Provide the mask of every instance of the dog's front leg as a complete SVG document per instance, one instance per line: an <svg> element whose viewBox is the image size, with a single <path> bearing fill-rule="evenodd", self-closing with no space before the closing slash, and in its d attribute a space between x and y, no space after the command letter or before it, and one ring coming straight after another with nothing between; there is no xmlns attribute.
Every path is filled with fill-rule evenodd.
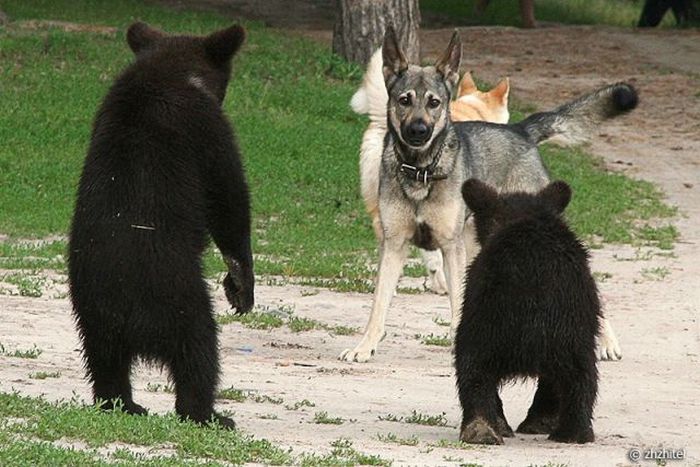
<svg viewBox="0 0 700 467"><path fill-rule="evenodd" d="M454 337L460 319L463 299L463 285L467 259L464 240L462 237L446 244L442 249L446 268L445 268L449 290L451 313L451 333Z"/></svg>
<svg viewBox="0 0 700 467"><path fill-rule="evenodd" d="M378 344L385 334L385 322L386 314L403 268L408 253L408 243L404 240L393 240L385 238L382 247L373 305L369 320L364 334L360 342L353 350L347 349L340 354L339 359L350 362L367 362L375 352Z"/></svg>

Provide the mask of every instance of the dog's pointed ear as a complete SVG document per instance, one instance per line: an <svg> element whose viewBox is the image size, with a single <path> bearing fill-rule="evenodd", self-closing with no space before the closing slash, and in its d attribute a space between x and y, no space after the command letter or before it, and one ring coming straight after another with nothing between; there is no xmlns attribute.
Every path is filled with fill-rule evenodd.
<svg viewBox="0 0 700 467"><path fill-rule="evenodd" d="M229 28L212 33L204 39L204 47L209 58L215 63L220 65L229 62L244 42L246 36L245 29L239 25L234 25Z"/></svg>
<svg viewBox="0 0 700 467"><path fill-rule="evenodd" d="M462 187L462 195L469 209L477 215L487 215L494 210L498 201L498 194L495 189L475 178L471 178L464 183Z"/></svg>
<svg viewBox="0 0 700 467"><path fill-rule="evenodd" d="M129 27L126 35L127 43L136 56L142 51L151 47L154 43L163 38L165 34L143 22L136 22Z"/></svg>
<svg viewBox="0 0 700 467"><path fill-rule="evenodd" d="M507 77L499 81L495 87L489 91L489 95L493 96L499 103L507 107L508 103L509 91L510 88L509 83L509 78Z"/></svg>
<svg viewBox="0 0 700 467"><path fill-rule="evenodd" d="M462 51L461 41L457 30L455 30L448 46L440 59L436 62L435 67L439 74L440 73L448 84L448 88L452 89L456 86L459 79L459 69L461 61Z"/></svg>
<svg viewBox="0 0 700 467"><path fill-rule="evenodd" d="M471 72L467 71L464 74L460 82L457 96L458 98L478 91L478 89L472 77Z"/></svg>
<svg viewBox="0 0 700 467"><path fill-rule="evenodd" d="M568 205L572 196L572 191L569 185L563 181L556 181L551 183L540 192L539 196L558 213L562 213Z"/></svg>
<svg viewBox="0 0 700 467"><path fill-rule="evenodd" d="M388 87L390 83L398 75L407 70L408 66L408 61L398 42L395 31L392 25L388 25L385 34L382 48L383 66L383 73L385 82Z"/></svg>

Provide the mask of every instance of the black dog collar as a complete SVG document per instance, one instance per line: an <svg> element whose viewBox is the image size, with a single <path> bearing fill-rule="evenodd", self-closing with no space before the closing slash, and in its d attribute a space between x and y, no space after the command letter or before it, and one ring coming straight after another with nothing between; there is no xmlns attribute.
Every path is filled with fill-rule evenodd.
<svg viewBox="0 0 700 467"><path fill-rule="evenodd" d="M399 170L408 178L426 184L431 181L442 180L449 178L444 174L435 174L433 164L424 168L419 168L408 164L402 163Z"/></svg>
<svg viewBox="0 0 700 467"><path fill-rule="evenodd" d="M400 172L405 175L408 179L426 184L433 181L437 181L447 179L449 175L435 173L435 170L440 160L445 142L443 139L437 154L431 163L425 167L419 167L413 166L404 162L401 157L400 152L395 145L394 150L401 165L399 168Z"/></svg>

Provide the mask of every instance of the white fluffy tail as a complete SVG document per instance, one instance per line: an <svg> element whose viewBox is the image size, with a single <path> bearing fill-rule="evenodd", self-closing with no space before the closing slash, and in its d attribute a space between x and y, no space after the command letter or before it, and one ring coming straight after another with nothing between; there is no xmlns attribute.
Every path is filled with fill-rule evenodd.
<svg viewBox="0 0 700 467"><path fill-rule="evenodd" d="M372 122L386 129L386 109L388 97L383 76L383 63L382 48L380 47L372 56L367 66L362 85L353 96L349 104L355 113L362 114L368 114Z"/></svg>

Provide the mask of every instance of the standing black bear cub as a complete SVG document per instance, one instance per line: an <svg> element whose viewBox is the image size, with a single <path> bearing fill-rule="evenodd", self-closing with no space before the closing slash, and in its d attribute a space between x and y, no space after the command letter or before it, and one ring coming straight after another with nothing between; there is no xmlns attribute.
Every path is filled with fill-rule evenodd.
<svg viewBox="0 0 700 467"><path fill-rule="evenodd" d="M456 335L455 362L459 395L463 411L460 439L467 443L502 444L504 436L514 436L505 418L498 391L500 384L510 379L526 376L539 378L537 391L525 421L517 428L520 433L549 433L551 440L572 443L592 442L594 437L591 421L597 390L595 340L599 326L600 307L596 286L589 269L587 251L560 217L571 198L570 186L563 182L553 182L537 194L516 193L499 196L494 189L475 179L465 182L462 190L465 201L474 214L478 240L483 247L468 270L462 316Z"/></svg>
<svg viewBox="0 0 700 467"><path fill-rule="evenodd" d="M231 129L221 109L231 69L231 59L244 41L245 31L237 25L204 37L170 36L137 22L128 29L127 40L137 60L118 77L98 112L80 182L70 238L69 255L70 292L95 400L104 402L103 408L113 408L119 398L123 411L139 414L147 412L133 401L130 380L131 364L138 358L161 363L169 369L175 386L177 414L202 424L214 419L232 429L234 421L214 413L213 407L219 372L217 329L200 259L210 234L230 269L223 283L229 301L240 313L252 309L254 280L250 238L249 194L240 158Z"/></svg>

